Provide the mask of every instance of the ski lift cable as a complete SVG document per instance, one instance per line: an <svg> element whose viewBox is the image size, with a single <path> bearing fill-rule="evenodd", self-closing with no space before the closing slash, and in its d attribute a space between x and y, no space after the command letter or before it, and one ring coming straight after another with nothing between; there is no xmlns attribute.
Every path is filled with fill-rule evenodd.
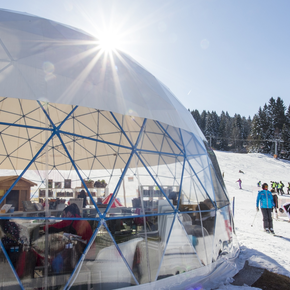
<svg viewBox="0 0 290 290"><path fill-rule="evenodd" d="M264 139L260 140L252 139L239 139L227 137L218 137L214 136L210 135L212 136L204 136L207 138L219 139L228 140L242 141L247 142L276 142L276 141L282 143L290 143L290 141L288 142L289 141L284 141L280 139Z"/></svg>

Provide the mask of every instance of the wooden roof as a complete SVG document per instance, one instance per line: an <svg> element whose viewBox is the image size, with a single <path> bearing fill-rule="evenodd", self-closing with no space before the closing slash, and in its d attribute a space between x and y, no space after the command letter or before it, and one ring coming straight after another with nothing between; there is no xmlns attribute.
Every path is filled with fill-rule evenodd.
<svg viewBox="0 0 290 290"><path fill-rule="evenodd" d="M17 175L12 175L14 176L0 176L0 185L3 182L7 182L11 181L11 182L15 181L18 177ZM25 182L29 184L31 186L37 186L37 184L29 180L22 177L21 176L20 180Z"/></svg>

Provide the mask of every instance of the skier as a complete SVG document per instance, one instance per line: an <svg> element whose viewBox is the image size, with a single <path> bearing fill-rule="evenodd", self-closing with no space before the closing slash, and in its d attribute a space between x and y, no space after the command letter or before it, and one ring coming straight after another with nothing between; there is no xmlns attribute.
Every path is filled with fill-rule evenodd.
<svg viewBox="0 0 290 290"><path fill-rule="evenodd" d="M275 187L277 193L278 191L278 185L279 183L275 181Z"/></svg>
<svg viewBox="0 0 290 290"><path fill-rule="evenodd" d="M274 234L273 225L272 215L272 211L275 206L273 199L272 194L268 189L268 185L267 183L263 183L262 188L263 190L258 192L256 204L257 211L259 211L259 203L260 205L263 217L263 223L264 229L267 233L271 233Z"/></svg>
<svg viewBox="0 0 290 290"><path fill-rule="evenodd" d="M257 184L258 187L261 187L261 182L260 180Z"/></svg>
<svg viewBox="0 0 290 290"><path fill-rule="evenodd" d="M239 179L235 182L238 182L239 186L239 189L242 189L241 184L242 183L241 179Z"/></svg>
<svg viewBox="0 0 290 290"><path fill-rule="evenodd" d="M290 182L288 182L287 190L287 194L290 194Z"/></svg>
<svg viewBox="0 0 290 290"><path fill-rule="evenodd" d="M275 190L276 187L276 183L273 181L271 181L271 188Z"/></svg>
<svg viewBox="0 0 290 290"><path fill-rule="evenodd" d="M282 196L284 193L284 188L283 190L284 186L284 185L282 181L280 181L279 185L280 183L280 192Z"/></svg>
<svg viewBox="0 0 290 290"><path fill-rule="evenodd" d="M279 196L279 192L282 196L281 190L282 186L281 182L279 184L278 182L277 188L277 192Z"/></svg>

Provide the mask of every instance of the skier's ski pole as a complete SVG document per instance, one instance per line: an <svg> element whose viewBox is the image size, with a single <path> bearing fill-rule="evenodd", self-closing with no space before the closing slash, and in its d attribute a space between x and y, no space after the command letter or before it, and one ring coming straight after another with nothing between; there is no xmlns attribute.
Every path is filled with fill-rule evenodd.
<svg viewBox="0 0 290 290"><path fill-rule="evenodd" d="M251 226L252 228L254 223L254 222L258 213L258 211L257 211L254 218L252 223Z"/></svg>

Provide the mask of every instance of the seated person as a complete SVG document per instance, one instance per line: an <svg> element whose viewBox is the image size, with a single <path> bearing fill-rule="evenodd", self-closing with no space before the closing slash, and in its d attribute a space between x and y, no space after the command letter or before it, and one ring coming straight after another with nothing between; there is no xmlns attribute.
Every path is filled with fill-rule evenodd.
<svg viewBox="0 0 290 290"><path fill-rule="evenodd" d="M80 242L79 240L75 243L70 244L73 246L68 248L66 247L60 251L56 252L51 255L51 260L52 273L58 273L67 272L71 273L77 264L83 252L91 237L93 233L90 225L87 220L71 220L68 219L48 225L48 233L57 233L62 232L80 236L84 242ZM64 209L62 213L62 217L67 218L80 218L80 212L78 207L74 202ZM61 243L58 240L57 245L62 247ZM46 228L44 225L44 232Z"/></svg>
<svg viewBox="0 0 290 290"><path fill-rule="evenodd" d="M15 222L8 219L0 219L0 235L1 241L4 247L6 252L9 257L11 262L14 267L17 274L20 279L26 276L30 277L34 270L34 266L36 261L35 255L27 248L23 251L23 247L28 245L26 236L20 236L20 230L19 225ZM0 259L2 263L4 259L3 255L4 255L2 251L0 251ZM26 240L25 244L22 243ZM6 267L2 264L1 266Z"/></svg>
<svg viewBox="0 0 290 290"><path fill-rule="evenodd" d="M92 235L93 234L92 229L88 221L86 220L62 220L62 221L54 223L54 224L48 226L48 229L49 233L53 233L64 232L74 234L82 237L82 239L88 243ZM62 213L62 217L69 218L80 218L80 212L78 206L74 203L71 204L64 209ZM44 229L45 231L45 227L44 225Z"/></svg>
<svg viewBox="0 0 290 290"><path fill-rule="evenodd" d="M173 201L173 205L177 205L178 196L178 192L175 192L173 191L169 193L168 198L172 200Z"/></svg>
<svg viewBox="0 0 290 290"><path fill-rule="evenodd" d="M199 208L201 212L199 213L197 213L196 218L194 222L194 224L201 225L201 220L202 222L202 226L207 230L210 235L213 234L214 230L215 220L215 214L214 207L212 203L209 199L207 199L199 203Z"/></svg>
<svg viewBox="0 0 290 290"><path fill-rule="evenodd" d="M87 204L87 198L86 200L87 196L85 190L81 190L80 194L76 197L79 198L83 198L83 208L85 208Z"/></svg>

